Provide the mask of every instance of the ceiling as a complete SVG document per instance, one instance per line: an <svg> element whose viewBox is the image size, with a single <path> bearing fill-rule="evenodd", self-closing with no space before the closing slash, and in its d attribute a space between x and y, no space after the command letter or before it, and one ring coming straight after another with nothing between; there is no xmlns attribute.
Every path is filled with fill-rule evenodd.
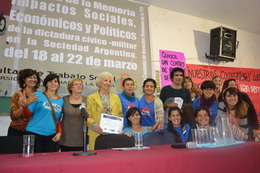
<svg viewBox="0 0 260 173"><path fill-rule="evenodd" d="M260 0L133 0L139 2L161 8L167 9L173 11L190 15L195 16L220 23L224 25L227 25L246 31L260 35Z"/></svg>

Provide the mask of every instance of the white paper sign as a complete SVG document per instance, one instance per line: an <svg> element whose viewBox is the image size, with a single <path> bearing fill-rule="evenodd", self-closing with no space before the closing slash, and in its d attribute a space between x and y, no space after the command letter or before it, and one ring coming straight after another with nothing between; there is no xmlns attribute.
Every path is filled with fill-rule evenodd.
<svg viewBox="0 0 260 173"><path fill-rule="evenodd" d="M100 126L103 130L104 133L117 134L118 134L122 131L123 127L123 121L124 121L122 117L118 117L116 116L105 114L101 114Z"/></svg>
<svg viewBox="0 0 260 173"><path fill-rule="evenodd" d="M179 108L181 109L183 104L183 99L180 97L175 97L174 100L175 103L177 103Z"/></svg>

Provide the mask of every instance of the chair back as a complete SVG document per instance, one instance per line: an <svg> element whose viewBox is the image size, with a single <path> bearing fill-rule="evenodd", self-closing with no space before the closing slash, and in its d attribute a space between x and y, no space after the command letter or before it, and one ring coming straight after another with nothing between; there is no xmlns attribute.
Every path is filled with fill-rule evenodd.
<svg viewBox="0 0 260 173"><path fill-rule="evenodd" d="M95 145L95 150L104 149L118 148L125 147L134 147L135 145L135 140L133 136L131 137L126 136L128 135L122 134L112 134L108 135L101 135L96 138Z"/></svg>
<svg viewBox="0 0 260 173"><path fill-rule="evenodd" d="M152 133L148 133L144 134L143 139L143 145L146 146L151 146L160 145L171 144L175 143L176 136L173 133L169 132L150 132Z"/></svg>
<svg viewBox="0 0 260 173"><path fill-rule="evenodd" d="M23 153L23 136L0 136L0 154L4 154L17 153Z"/></svg>

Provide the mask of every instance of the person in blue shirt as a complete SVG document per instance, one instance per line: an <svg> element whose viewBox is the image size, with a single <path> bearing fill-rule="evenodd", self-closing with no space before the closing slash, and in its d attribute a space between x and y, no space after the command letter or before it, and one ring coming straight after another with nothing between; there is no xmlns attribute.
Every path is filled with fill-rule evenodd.
<svg viewBox="0 0 260 173"><path fill-rule="evenodd" d="M124 127L126 127L128 126L127 123L126 113L129 108L132 107L138 107L138 100L135 96L134 89L134 82L132 78L125 78L122 83L123 90L121 94L118 94L119 97L122 105L122 107L124 118Z"/></svg>
<svg viewBox="0 0 260 173"><path fill-rule="evenodd" d="M143 82L143 89L144 95L140 98L139 102L139 106L138 106L141 112L142 120L141 126L148 126L149 128L149 130L160 130L164 129L164 115L163 104L161 100L155 96L154 97L154 93L156 88L156 81L150 77Z"/></svg>
<svg viewBox="0 0 260 173"><path fill-rule="evenodd" d="M45 77L43 84L46 90L43 92L34 92L38 97L38 99L27 106L23 110L24 115L28 117L32 117L28 124L26 128L27 134L31 135L35 135L35 141L34 150L37 154L37 152L57 152L57 142L60 140L62 131L61 128L61 123L60 118L61 120L62 109L64 102L62 98L57 95L57 91L60 85L59 79L58 75L54 74L50 74ZM25 103L27 101L24 99Z"/></svg>
<svg viewBox="0 0 260 173"><path fill-rule="evenodd" d="M144 136L145 133L151 132L148 128L147 126L141 126L141 120L142 122L141 114L140 110L136 107L132 107L130 108L129 108L126 114L127 121L128 127L125 127L124 130L124 134L130 137L133 136L135 132L142 132Z"/></svg>
<svg viewBox="0 0 260 173"><path fill-rule="evenodd" d="M190 131L191 127L183 121L182 113L180 109L181 108L175 107L170 107L168 113L168 118L169 120L167 128L167 132L171 132L175 134L176 138L175 142L178 143L182 143L187 142L191 140Z"/></svg>
<svg viewBox="0 0 260 173"><path fill-rule="evenodd" d="M195 122L193 126L191 127L193 128L204 127L208 129L210 128L208 127L215 127L215 125L211 123L211 119L210 112L207 107L203 106L201 106L197 108L194 114L195 120Z"/></svg>
<svg viewBox="0 0 260 173"><path fill-rule="evenodd" d="M215 87L215 85L213 81L207 80L208 81L204 81L201 85L201 89L203 94L200 97L196 98L192 104L193 107L195 112L198 107L203 106L207 107L210 112L211 119L211 123L214 124L215 124L215 119L217 115L218 105L219 102L218 102L214 93Z"/></svg>

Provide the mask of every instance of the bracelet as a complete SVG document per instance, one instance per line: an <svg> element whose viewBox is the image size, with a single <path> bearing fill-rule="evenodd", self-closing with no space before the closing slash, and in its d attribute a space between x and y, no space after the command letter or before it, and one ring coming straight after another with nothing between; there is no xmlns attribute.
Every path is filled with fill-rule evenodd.
<svg viewBox="0 0 260 173"><path fill-rule="evenodd" d="M97 132L95 130L95 127L99 124L95 122L93 122L90 127L90 130L95 131L93 132Z"/></svg>
<svg viewBox="0 0 260 173"><path fill-rule="evenodd" d="M61 135L61 133L56 133L59 134Z"/></svg>

